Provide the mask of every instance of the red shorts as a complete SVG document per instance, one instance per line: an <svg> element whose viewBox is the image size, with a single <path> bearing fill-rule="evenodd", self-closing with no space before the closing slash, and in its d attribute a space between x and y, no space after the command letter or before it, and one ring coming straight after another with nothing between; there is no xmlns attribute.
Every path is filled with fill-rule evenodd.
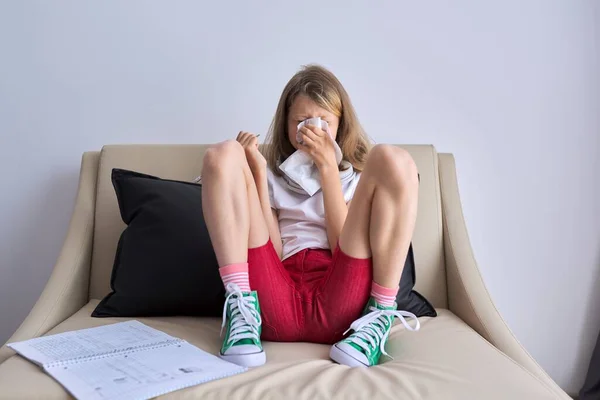
<svg viewBox="0 0 600 400"><path fill-rule="evenodd" d="M270 240L263 246L248 250L249 277L251 289L258 292L262 321L262 339L272 341L295 342L308 342L332 344L342 339L344 333L353 321L359 318L369 298L372 278L372 266L371 259L357 259L344 254L338 247L332 255L329 250L315 249L305 249L281 262Z"/></svg>

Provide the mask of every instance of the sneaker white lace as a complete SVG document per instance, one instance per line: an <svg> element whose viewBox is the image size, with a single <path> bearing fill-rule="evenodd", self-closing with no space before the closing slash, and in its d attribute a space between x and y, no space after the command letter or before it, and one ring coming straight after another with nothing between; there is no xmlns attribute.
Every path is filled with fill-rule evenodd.
<svg viewBox="0 0 600 400"><path fill-rule="evenodd" d="M222 333L227 321L227 309L231 307L231 321L229 325L229 331L228 344L236 342L242 339L260 340L260 335L259 328L262 323L260 314L257 310L256 303L256 298L249 296L244 296L238 285L231 283L226 286L227 295L223 312L221 332Z"/></svg>
<svg viewBox="0 0 600 400"><path fill-rule="evenodd" d="M365 353L369 356L373 350L379 347L381 353L391 358L385 350L385 345L390 332L391 325L394 317L398 317L407 330L416 331L420 329L420 323L415 314L406 311L381 309L371 306L369 309L369 313L354 321L344 335L351 330L355 332L343 341L352 343L363 349ZM405 317L412 318L416 321L415 327L410 326Z"/></svg>

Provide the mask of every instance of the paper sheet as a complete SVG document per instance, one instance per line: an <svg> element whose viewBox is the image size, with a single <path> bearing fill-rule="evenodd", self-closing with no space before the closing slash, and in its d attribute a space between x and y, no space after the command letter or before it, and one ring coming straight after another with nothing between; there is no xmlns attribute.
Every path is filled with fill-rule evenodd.
<svg viewBox="0 0 600 400"><path fill-rule="evenodd" d="M245 368L224 361L185 342L157 348L146 349L78 363L72 365L54 366L46 371L60 382L78 399L145 399L158 396L171 391L244 372Z"/></svg>
<svg viewBox="0 0 600 400"><path fill-rule="evenodd" d="M7 345L25 357L40 365L77 358L103 354L140 346L145 346L177 339L171 336L143 324L138 321L133 320L125 322L53 335L45 336L22 342L11 343Z"/></svg>

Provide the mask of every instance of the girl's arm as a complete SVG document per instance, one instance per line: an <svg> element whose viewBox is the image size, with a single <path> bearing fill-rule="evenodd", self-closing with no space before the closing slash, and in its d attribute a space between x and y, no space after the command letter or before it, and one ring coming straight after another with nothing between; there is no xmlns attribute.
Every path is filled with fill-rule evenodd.
<svg viewBox="0 0 600 400"><path fill-rule="evenodd" d="M321 167L320 172L321 182L324 201L325 216L327 236L331 251L333 251L336 247L348 213L348 207L344 199L339 173L339 169L335 166L331 167Z"/></svg>
<svg viewBox="0 0 600 400"><path fill-rule="evenodd" d="M348 213L348 207L344 199L341 182L339 174L339 169L335 154L334 143L329 134L317 127L309 125L305 125L298 130L302 135L303 140L298 146L307 153L308 153L318 168L321 180L321 185L323 193L326 227L327 235L329 244L332 251L336 248L343 227Z"/></svg>
<svg viewBox="0 0 600 400"><path fill-rule="evenodd" d="M282 256L282 244L277 215L276 210L272 209L270 203L267 178L267 173L266 168L254 176L254 178L258 193L263 215L267 225L271 241L280 259Z"/></svg>

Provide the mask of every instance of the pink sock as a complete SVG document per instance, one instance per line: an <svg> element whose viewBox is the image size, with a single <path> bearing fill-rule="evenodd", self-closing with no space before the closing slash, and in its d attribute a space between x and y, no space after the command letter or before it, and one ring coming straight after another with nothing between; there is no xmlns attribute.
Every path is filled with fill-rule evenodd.
<svg viewBox="0 0 600 400"><path fill-rule="evenodd" d="M242 292L250 292L249 278L248 269L248 263L239 263L235 264L232 264L219 268L219 272L226 289L229 283L235 284L239 287Z"/></svg>
<svg viewBox="0 0 600 400"><path fill-rule="evenodd" d="M400 287L396 286L395 288L387 288L379 285L372 280L371 296L375 299L377 303L385 307L391 307L395 305L396 296Z"/></svg>

